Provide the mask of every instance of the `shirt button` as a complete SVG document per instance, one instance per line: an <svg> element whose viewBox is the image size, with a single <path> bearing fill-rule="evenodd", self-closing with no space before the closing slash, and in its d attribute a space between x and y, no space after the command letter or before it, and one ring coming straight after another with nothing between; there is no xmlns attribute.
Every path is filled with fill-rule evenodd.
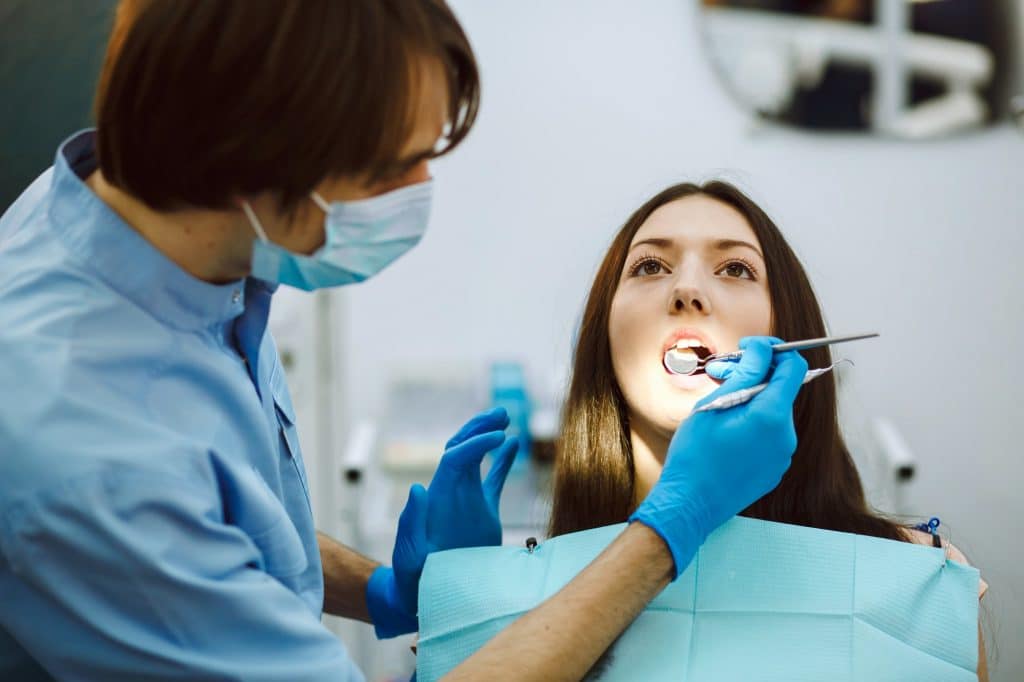
<svg viewBox="0 0 1024 682"><path fill-rule="evenodd" d="M241 291L237 289L233 291L232 296L232 303L238 303L241 297Z"/></svg>

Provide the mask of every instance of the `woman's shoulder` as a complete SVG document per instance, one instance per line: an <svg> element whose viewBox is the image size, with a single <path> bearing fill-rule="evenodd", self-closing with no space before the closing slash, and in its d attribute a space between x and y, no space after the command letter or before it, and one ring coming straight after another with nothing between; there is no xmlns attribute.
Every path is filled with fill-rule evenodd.
<svg viewBox="0 0 1024 682"><path fill-rule="evenodd" d="M962 564L970 566L971 564L963 553L954 545L937 534L917 528L903 528L901 529L908 541L917 544L939 547L940 546L944 549L947 558Z"/></svg>
<svg viewBox="0 0 1024 682"><path fill-rule="evenodd" d="M917 544L932 546L941 546L945 553L947 559L969 566L973 566L967 558L955 545L937 535L930 532L915 528L903 528L902 530L908 541ZM979 599L984 596L988 588L988 584L982 579L979 580ZM936 544L936 537L941 545Z"/></svg>

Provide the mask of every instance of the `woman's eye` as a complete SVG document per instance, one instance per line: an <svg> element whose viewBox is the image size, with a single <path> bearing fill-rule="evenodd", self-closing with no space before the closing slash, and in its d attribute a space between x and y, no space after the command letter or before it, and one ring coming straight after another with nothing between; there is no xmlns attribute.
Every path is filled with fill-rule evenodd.
<svg viewBox="0 0 1024 682"><path fill-rule="evenodd" d="M648 261L642 264L642 272L647 275L654 275L660 273L663 269L660 263L656 261Z"/></svg>
<svg viewBox="0 0 1024 682"><path fill-rule="evenodd" d="M653 259L645 259L638 263L632 268L631 275L634 276L654 276L662 273L666 270L660 261Z"/></svg>
<svg viewBox="0 0 1024 682"><path fill-rule="evenodd" d="M723 274L729 277L741 279L754 279L754 275L750 267L740 262L735 261L726 264L725 266L720 269L718 274Z"/></svg>

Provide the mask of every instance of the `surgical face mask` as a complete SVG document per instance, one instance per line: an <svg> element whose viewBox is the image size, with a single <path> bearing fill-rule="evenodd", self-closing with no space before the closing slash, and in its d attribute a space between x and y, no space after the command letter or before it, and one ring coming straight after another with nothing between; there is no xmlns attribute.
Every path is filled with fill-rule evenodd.
<svg viewBox="0 0 1024 682"><path fill-rule="evenodd" d="M325 213L325 244L310 256L293 253L270 241L248 202L243 202L242 207L258 237L253 243L251 275L269 282L285 284L307 291L361 282L378 273L418 243L427 228L432 201L433 180L426 181L363 200L328 202L314 191L310 197Z"/></svg>

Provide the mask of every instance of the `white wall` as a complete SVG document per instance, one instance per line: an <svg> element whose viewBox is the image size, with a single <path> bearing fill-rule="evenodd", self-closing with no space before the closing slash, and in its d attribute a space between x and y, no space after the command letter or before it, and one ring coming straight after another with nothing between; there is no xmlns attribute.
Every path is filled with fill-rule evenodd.
<svg viewBox="0 0 1024 682"><path fill-rule="evenodd" d="M775 129L759 129L723 94L702 52L696 7L681 0L579 0L498 2L457 0L453 4L475 46L484 78L483 103L478 125L461 149L435 166L438 188L431 230L420 247L376 280L347 290L343 356L349 416L367 416L379 409L388 373L411 364L464 364L483 371L491 357L519 357L539 382L568 360L570 336L592 273L610 238L631 210L662 187L680 180L724 175L749 189L781 226L808 266L834 331L879 330L883 338L844 351L858 363L850 375L862 409L891 418L920 457L920 477L909 493L914 512L939 516L953 539L979 566L992 587L986 601L999 645L996 680L1024 678L1024 652L1015 633L1024 632L1023 553L1016 525L1024 513L1021 497L1023 421L1019 397L1024 371L1016 356L1024 345L1021 266L1024 250L1024 134L1006 127L941 142L907 144L859 138L811 137Z"/></svg>

